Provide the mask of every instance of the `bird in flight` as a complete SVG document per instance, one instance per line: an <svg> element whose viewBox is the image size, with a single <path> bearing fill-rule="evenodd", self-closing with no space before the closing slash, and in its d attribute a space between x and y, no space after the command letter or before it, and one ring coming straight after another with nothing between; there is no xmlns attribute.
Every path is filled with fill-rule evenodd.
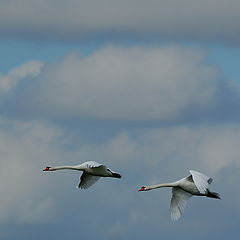
<svg viewBox="0 0 240 240"><path fill-rule="evenodd" d="M86 189L88 188L98 181L100 177L104 177L121 178L121 175L113 171L106 166L98 163L94 161L88 161L79 165L69 166L49 166L43 169L43 171L53 171L66 169L73 170L83 171L83 172L80 178L80 182L77 188Z"/></svg>
<svg viewBox="0 0 240 240"><path fill-rule="evenodd" d="M146 191L158 188L167 187L172 187L172 194L170 206L171 218L173 220L177 220L180 218L189 198L193 196L207 196L205 197L220 199L220 197L218 193L212 192L209 190L209 185L212 183L213 179L203 174L196 171L190 170L190 175L184 178L174 182L141 187L138 191Z"/></svg>

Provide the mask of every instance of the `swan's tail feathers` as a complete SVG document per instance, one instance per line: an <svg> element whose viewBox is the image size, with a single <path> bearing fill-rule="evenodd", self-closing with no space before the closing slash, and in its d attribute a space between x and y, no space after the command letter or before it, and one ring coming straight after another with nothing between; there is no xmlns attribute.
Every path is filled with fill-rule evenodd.
<svg viewBox="0 0 240 240"><path fill-rule="evenodd" d="M122 176L120 174L113 172L112 175L112 177L117 178L121 178Z"/></svg>
<svg viewBox="0 0 240 240"><path fill-rule="evenodd" d="M212 198L221 199L219 194L215 192L211 192L209 190L206 196L210 198Z"/></svg>

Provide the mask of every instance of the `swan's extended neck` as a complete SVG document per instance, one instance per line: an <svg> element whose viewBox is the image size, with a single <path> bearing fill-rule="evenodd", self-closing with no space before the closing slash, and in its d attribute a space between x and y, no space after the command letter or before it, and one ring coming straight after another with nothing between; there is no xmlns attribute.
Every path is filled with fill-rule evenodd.
<svg viewBox="0 0 240 240"><path fill-rule="evenodd" d="M154 185L147 186L145 187L145 191L146 191L159 188L168 187L175 187L176 185L176 183L174 182L170 183L165 183Z"/></svg>
<svg viewBox="0 0 240 240"><path fill-rule="evenodd" d="M61 170L65 169L74 170L84 170L79 166L72 166L66 165L64 166L56 166L52 167L49 169L50 171Z"/></svg>

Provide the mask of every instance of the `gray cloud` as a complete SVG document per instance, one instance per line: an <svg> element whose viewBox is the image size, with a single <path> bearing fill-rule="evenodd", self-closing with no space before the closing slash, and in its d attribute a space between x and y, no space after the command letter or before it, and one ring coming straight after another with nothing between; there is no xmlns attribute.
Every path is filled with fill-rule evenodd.
<svg viewBox="0 0 240 240"><path fill-rule="evenodd" d="M223 81L221 72L215 67L204 63L204 51L171 46L159 48L129 48L109 47L103 48L88 57L69 55L61 61L50 64L45 64L36 77L26 74L20 74L13 93L2 105L9 118L0 118L0 154L1 158L0 179L0 190L3 194L0 203L0 227L16 228L4 233L8 230L1 231L0 237L6 240L28 235L28 239L42 239L43 232L46 239L55 239L64 238L79 239L79 228L82 236L86 236L90 239L141 239L162 237L166 239L191 239L193 235L199 240L207 236L216 239L223 239L237 232L239 219L239 194L235 189L235 184L239 182L239 172L240 166L239 155L240 127L234 115L238 94L238 85ZM158 183L178 179L188 174L188 169L196 169L214 178L212 189L219 192L224 200L220 202L196 198L190 201L181 221L173 225L169 217L169 205L170 191L164 190L141 194L136 191L141 185ZM87 191L79 191L75 188L79 178L79 172L64 171L44 174L41 170L47 165L77 164L87 160L93 160L108 164L111 168L120 172L123 176L122 180L102 179ZM100 119L114 120L111 122L126 121L123 127L95 124ZM162 127L151 124L154 119L160 122L176 121L175 124ZM205 119L226 115L234 124L216 117L213 124ZM128 127L129 120L136 125L141 121L146 123L146 127ZM91 118L96 121L82 127L82 119ZM195 116L200 116L198 124L190 124ZM20 117L27 119L30 115L35 121L19 121ZM64 125L55 125L58 119L66 121ZM19 226L33 226L19 232ZM9 119L14 112L14 120ZM190 230L186 238L186 228ZM95 230L89 232L89 226ZM72 119L77 122L72 126ZM228 106L233 108L230 112Z"/></svg>
<svg viewBox="0 0 240 240"><path fill-rule="evenodd" d="M239 181L239 148L237 144L240 139L240 124L221 124L214 127L210 126L195 127L183 126L120 132L114 137L105 136L104 140L97 144L76 143L76 139L69 135L65 130L55 126L34 122L25 123L1 119L0 145L1 163L0 186L1 192L9 193L2 196L0 205L1 213L1 225L9 222L17 224L35 224L35 234L42 232L38 228L42 229L43 224L53 223L47 230L46 240L69 235L75 240L77 227L81 226L81 235L93 239L97 236L101 239L132 239L133 235L142 239L148 235L155 237L159 235L183 238L186 233L184 226L189 227L190 235L197 234L200 225L203 229L201 233L208 236L212 234L220 239L224 232L231 232L239 226L232 226L232 221L237 222L239 218L239 201L240 195L236 191L232 199L233 185ZM141 194L136 191L141 185L175 180L188 174L189 167L206 173L214 178L212 188L222 194L224 201L220 202L195 198L190 201L182 220L174 226L179 231L172 231L173 226L169 218L169 205L170 191L164 190ZM79 163L89 159L96 160L107 164L122 173L123 178L118 181L103 179L87 191L79 191L75 187L79 177L79 172L64 171L44 174L40 169L47 164L58 165ZM79 137L84 138L83 132L78 132ZM42 238L42 234L37 234L37 239ZM219 230L219 224L225 227ZM89 232L89 226L95 230ZM71 145L71 150L66 146ZM8 236L12 236L13 230ZM199 235L196 239L202 239ZM28 232L33 230L27 228ZM77 234L79 238L79 228Z"/></svg>
<svg viewBox="0 0 240 240"><path fill-rule="evenodd" d="M139 240L149 235L153 237L158 235L185 238L186 231L182 226L188 226L191 236L199 231L199 226L203 227L202 234L209 235L213 234L220 239L223 233L232 229L231 219L237 222L239 210L237 203L240 196L237 192L234 200L231 196L231 187L237 182L240 162L238 158L239 150L236 144L239 140L239 125L228 125L222 124L217 126L191 127L185 126L171 127L163 129L145 130L133 133L132 131L121 133L98 144L78 144L74 155L82 158L97 159L117 168L123 174L123 180L116 182L103 179L88 192L78 195L66 189L72 197L74 205L66 211L71 211L67 215L65 210L66 200L60 201L59 214L70 217L72 222L77 222L82 226L90 226L96 230L91 232L89 237L93 239L97 236L101 239L112 239L131 238L139 235ZM167 181L176 180L188 174L189 168L197 169L213 177L212 189L221 193L225 203L195 198L191 199L182 219L175 227L179 231L171 231L173 226L169 218L169 204L170 190L155 191L140 195L137 190L141 185L158 183ZM226 227L219 231L219 224ZM227 212L227 218L220 218ZM83 236L88 232L83 230ZM80 211L76 214L76 207ZM84 206L79 204L80 199ZM197 240L203 237L198 235ZM96 205L96 195L98 200Z"/></svg>
<svg viewBox="0 0 240 240"><path fill-rule="evenodd" d="M114 1L109 0L101 1L94 0L90 1L78 1L72 0L68 1L44 0L26 0L20 1L15 0L13 1L2 1L0 12L0 32L6 36L19 36L25 38L33 37L36 39L49 38L61 40L81 40L97 36L107 36L108 38L112 36L122 37L126 36L149 37L158 37L162 39L170 39L199 40L223 42L239 42L240 38L240 34L238 25L240 20L239 14L240 2L233 0L228 1L224 0L218 1L214 0L194 1L189 0L157 1L153 0L147 1L142 0Z"/></svg>
<svg viewBox="0 0 240 240"><path fill-rule="evenodd" d="M48 65L43 70L36 81L31 81L24 94L21 90L21 98L17 102L22 104L22 111L28 105L27 111L50 116L66 118L73 118L126 121L148 121L173 122L185 119L197 119L208 116L214 116L210 112L216 113L217 109L222 106L220 94L224 94L228 96L229 84L223 85L222 76L217 68L204 63L203 51L171 46L173 47L149 48L136 47L132 48L106 47L99 50L87 57L79 57L75 55L67 56L63 61ZM238 95L232 94L231 100ZM227 99L225 95L223 102ZM27 99L32 99L31 103Z"/></svg>
<svg viewBox="0 0 240 240"><path fill-rule="evenodd" d="M46 184L46 181L42 178L41 173L42 163L48 161L49 158L53 159L56 158L58 159L56 151L50 149L50 145L54 145L54 140L60 136L60 133L58 129L53 127L48 127L41 123L19 122L1 118L0 123L1 128L0 133L0 153L1 157L0 182L0 190L2 193L0 207L1 214L0 219L0 224L11 223L16 223L21 224L28 223L38 223L44 221L49 221L53 215L51 214L54 210L54 199L46 194L43 194L42 190Z"/></svg>
<svg viewBox="0 0 240 240"><path fill-rule="evenodd" d="M134 165L138 170L138 163L143 165L146 172L148 168L154 171L155 174L143 176L149 181L157 181L156 177L165 176L161 171L161 162L164 162L164 169L170 172L170 176L173 177L181 172L185 175L189 168L194 168L204 172L206 171L210 174L215 175L225 168L231 166L240 166L238 143L240 137L238 124L220 124L213 126L179 126L163 128L156 128L149 130L136 131L133 135L133 131L129 131L122 132L115 137L109 139L98 145L84 144L79 145L79 155L92 159L96 159L100 153L103 159L108 159L121 167L130 166L134 172ZM159 172L161 172L161 176L153 176ZM175 168L172 168L174 162Z"/></svg>

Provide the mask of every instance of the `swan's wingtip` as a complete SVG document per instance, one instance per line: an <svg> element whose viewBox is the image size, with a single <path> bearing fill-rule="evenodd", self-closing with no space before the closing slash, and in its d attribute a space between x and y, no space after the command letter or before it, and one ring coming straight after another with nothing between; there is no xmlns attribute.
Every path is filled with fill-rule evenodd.
<svg viewBox="0 0 240 240"><path fill-rule="evenodd" d="M113 174L112 172L112 176L115 178L121 178L123 177L119 174L114 172Z"/></svg>
<svg viewBox="0 0 240 240"><path fill-rule="evenodd" d="M172 223L173 222L175 222L179 220L180 218L180 216L171 216Z"/></svg>

